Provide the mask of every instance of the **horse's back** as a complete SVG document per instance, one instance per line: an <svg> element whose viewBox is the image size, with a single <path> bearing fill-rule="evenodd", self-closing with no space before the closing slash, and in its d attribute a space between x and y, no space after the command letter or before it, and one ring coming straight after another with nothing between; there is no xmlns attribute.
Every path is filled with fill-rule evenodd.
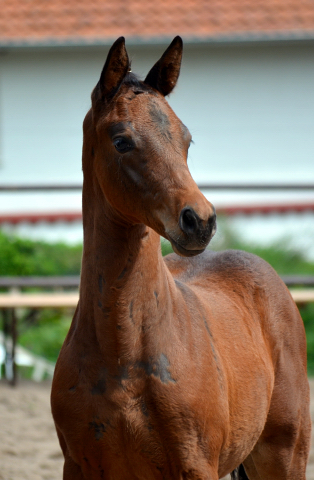
<svg viewBox="0 0 314 480"><path fill-rule="evenodd" d="M253 254L237 250L229 250L218 252L207 250L202 254L191 258L182 258L172 253L165 258L165 262L176 281L182 283L198 294L199 298L209 305L212 316L213 322L221 323L226 313L238 319L251 317L253 329L261 326L265 343L278 344L278 349L270 349L274 358L283 342L285 343L285 348L295 357L295 361L301 364L300 369L306 364L306 348L303 321L287 287L272 267L264 260ZM232 330L229 335L232 337Z"/></svg>
<svg viewBox="0 0 314 480"><path fill-rule="evenodd" d="M223 284L226 282L244 282L247 288L250 282L258 283L262 282L265 277L268 281L272 278L276 283L280 279L272 267L265 261L256 255L239 250L227 250L218 252L207 249L202 254L192 257L180 257L175 254L170 254L164 257L165 262L174 277L186 282L202 279L206 282L213 282L219 280Z"/></svg>

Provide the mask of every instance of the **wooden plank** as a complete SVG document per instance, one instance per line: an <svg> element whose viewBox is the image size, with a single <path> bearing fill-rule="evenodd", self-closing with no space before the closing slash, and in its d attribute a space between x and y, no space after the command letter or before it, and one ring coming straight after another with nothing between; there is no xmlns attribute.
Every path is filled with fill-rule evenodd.
<svg viewBox="0 0 314 480"><path fill-rule="evenodd" d="M263 183L259 183L224 183L198 184L198 189L213 190L314 190L314 183ZM0 184L0 192L45 191L65 191L63 190L71 191L75 190L80 191L82 190L82 184L63 184L59 183L51 184L4 184Z"/></svg>
<svg viewBox="0 0 314 480"><path fill-rule="evenodd" d="M26 277L18 276L0 276L0 287L9 288L38 287L59 288L69 287L75 289L79 287L80 279L80 275L71 275L67 276L24 276ZM288 287L298 286L307 287L314 287L314 275L282 275L281 277Z"/></svg>
<svg viewBox="0 0 314 480"><path fill-rule="evenodd" d="M290 289L290 292L294 300L297 304L314 302L314 289Z"/></svg>
<svg viewBox="0 0 314 480"><path fill-rule="evenodd" d="M306 287L314 287L314 275L281 275L280 277L289 288L297 286L305 288Z"/></svg>
<svg viewBox="0 0 314 480"><path fill-rule="evenodd" d="M68 276L27 276L23 277L19 276L0 276L0 287L8 288L35 287L65 287L78 288L80 281L80 275L70 275ZM314 284L314 275L313 277L313 286Z"/></svg>
<svg viewBox="0 0 314 480"><path fill-rule="evenodd" d="M49 293L0 293L0 308L20 308L24 307L33 308L47 308L70 307L75 308L78 302L79 296L78 292L53 292ZM290 289L292 296L296 303L305 303L314 302L314 289Z"/></svg>
<svg viewBox="0 0 314 480"><path fill-rule="evenodd" d="M14 293L0 294L0 308L20 308L24 307L35 308L41 308L76 307L78 300L79 296L78 292L71 292L55 293Z"/></svg>

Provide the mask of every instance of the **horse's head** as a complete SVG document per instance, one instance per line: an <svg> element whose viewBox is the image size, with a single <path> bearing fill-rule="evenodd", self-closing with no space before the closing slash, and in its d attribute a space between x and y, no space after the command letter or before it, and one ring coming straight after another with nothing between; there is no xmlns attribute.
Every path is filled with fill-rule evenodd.
<svg viewBox="0 0 314 480"><path fill-rule="evenodd" d="M122 36L112 46L101 74L100 79L92 94L92 108L86 117L84 124L84 150L88 149L89 159L83 159L84 174L88 176L94 163L93 173L97 178L103 194L120 221L130 223L144 223L170 241L176 253L185 256L192 256L202 252L214 234L216 226L215 209L205 198L190 175L187 164L187 156L191 138L189 131L173 112L165 98L175 87L179 75L182 53L182 41L180 37L176 37L157 63L152 68L143 82L130 72L130 64Z"/></svg>

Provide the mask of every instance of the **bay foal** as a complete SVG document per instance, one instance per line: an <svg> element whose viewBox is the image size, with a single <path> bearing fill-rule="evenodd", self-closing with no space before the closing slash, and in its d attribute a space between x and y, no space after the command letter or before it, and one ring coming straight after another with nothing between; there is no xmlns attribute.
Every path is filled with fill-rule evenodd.
<svg viewBox="0 0 314 480"><path fill-rule="evenodd" d="M309 389L306 372L306 345L303 325L297 309L286 287L270 266L257 257L237 251L213 253L204 250L215 231L215 210L198 189L189 173L186 161L191 137L189 131L176 116L164 98L174 88L179 75L183 42L177 36L142 83L131 72L123 38L118 39L111 48L99 81L92 94L92 106L84 121L83 168L84 176L83 203L84 245L79 302L68 334L57 362L51 396L53 416L65 460L63 479L68 480L215 480L233 471L251 480L304 480L310 440ZM160 235L170 240L176 253L163 259L160 250Z"/></svg>

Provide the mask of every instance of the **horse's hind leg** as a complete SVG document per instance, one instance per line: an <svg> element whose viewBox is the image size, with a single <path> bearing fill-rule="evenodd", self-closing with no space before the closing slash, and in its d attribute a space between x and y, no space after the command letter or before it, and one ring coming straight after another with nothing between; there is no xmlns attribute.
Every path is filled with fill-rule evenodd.
<svg viewBox="0 0 314 480"><path fill-rule="evenodd" d="M305 373L301 372L297 381L291 382L291 375L277 379L267 420L263 433L250 455L243 463L249 480L305 480L307 462L310 448L311 426L311 421L309 409L309 387Z"/></svg>
<svg viewBox="0 0 314 480"><path fill-rule="evenodd" d="M284 432L276 437L263 438L258 443L252 452L243 463L245 468L245 471L250 480L305 480L309 446L308 435L301 432L299 437L294 445L289 444Z"/></svg>
<svg viewBox="0 0 314 480"><path fill-rule="evenodd" d="M281 435L275 439L261 439L252 452L243 463L249 480L306 480L306 468L308 456L308 448L304 448L306 442L300 438L301 441L296 443L294 447L287 445L285 437Z"/></svg>

